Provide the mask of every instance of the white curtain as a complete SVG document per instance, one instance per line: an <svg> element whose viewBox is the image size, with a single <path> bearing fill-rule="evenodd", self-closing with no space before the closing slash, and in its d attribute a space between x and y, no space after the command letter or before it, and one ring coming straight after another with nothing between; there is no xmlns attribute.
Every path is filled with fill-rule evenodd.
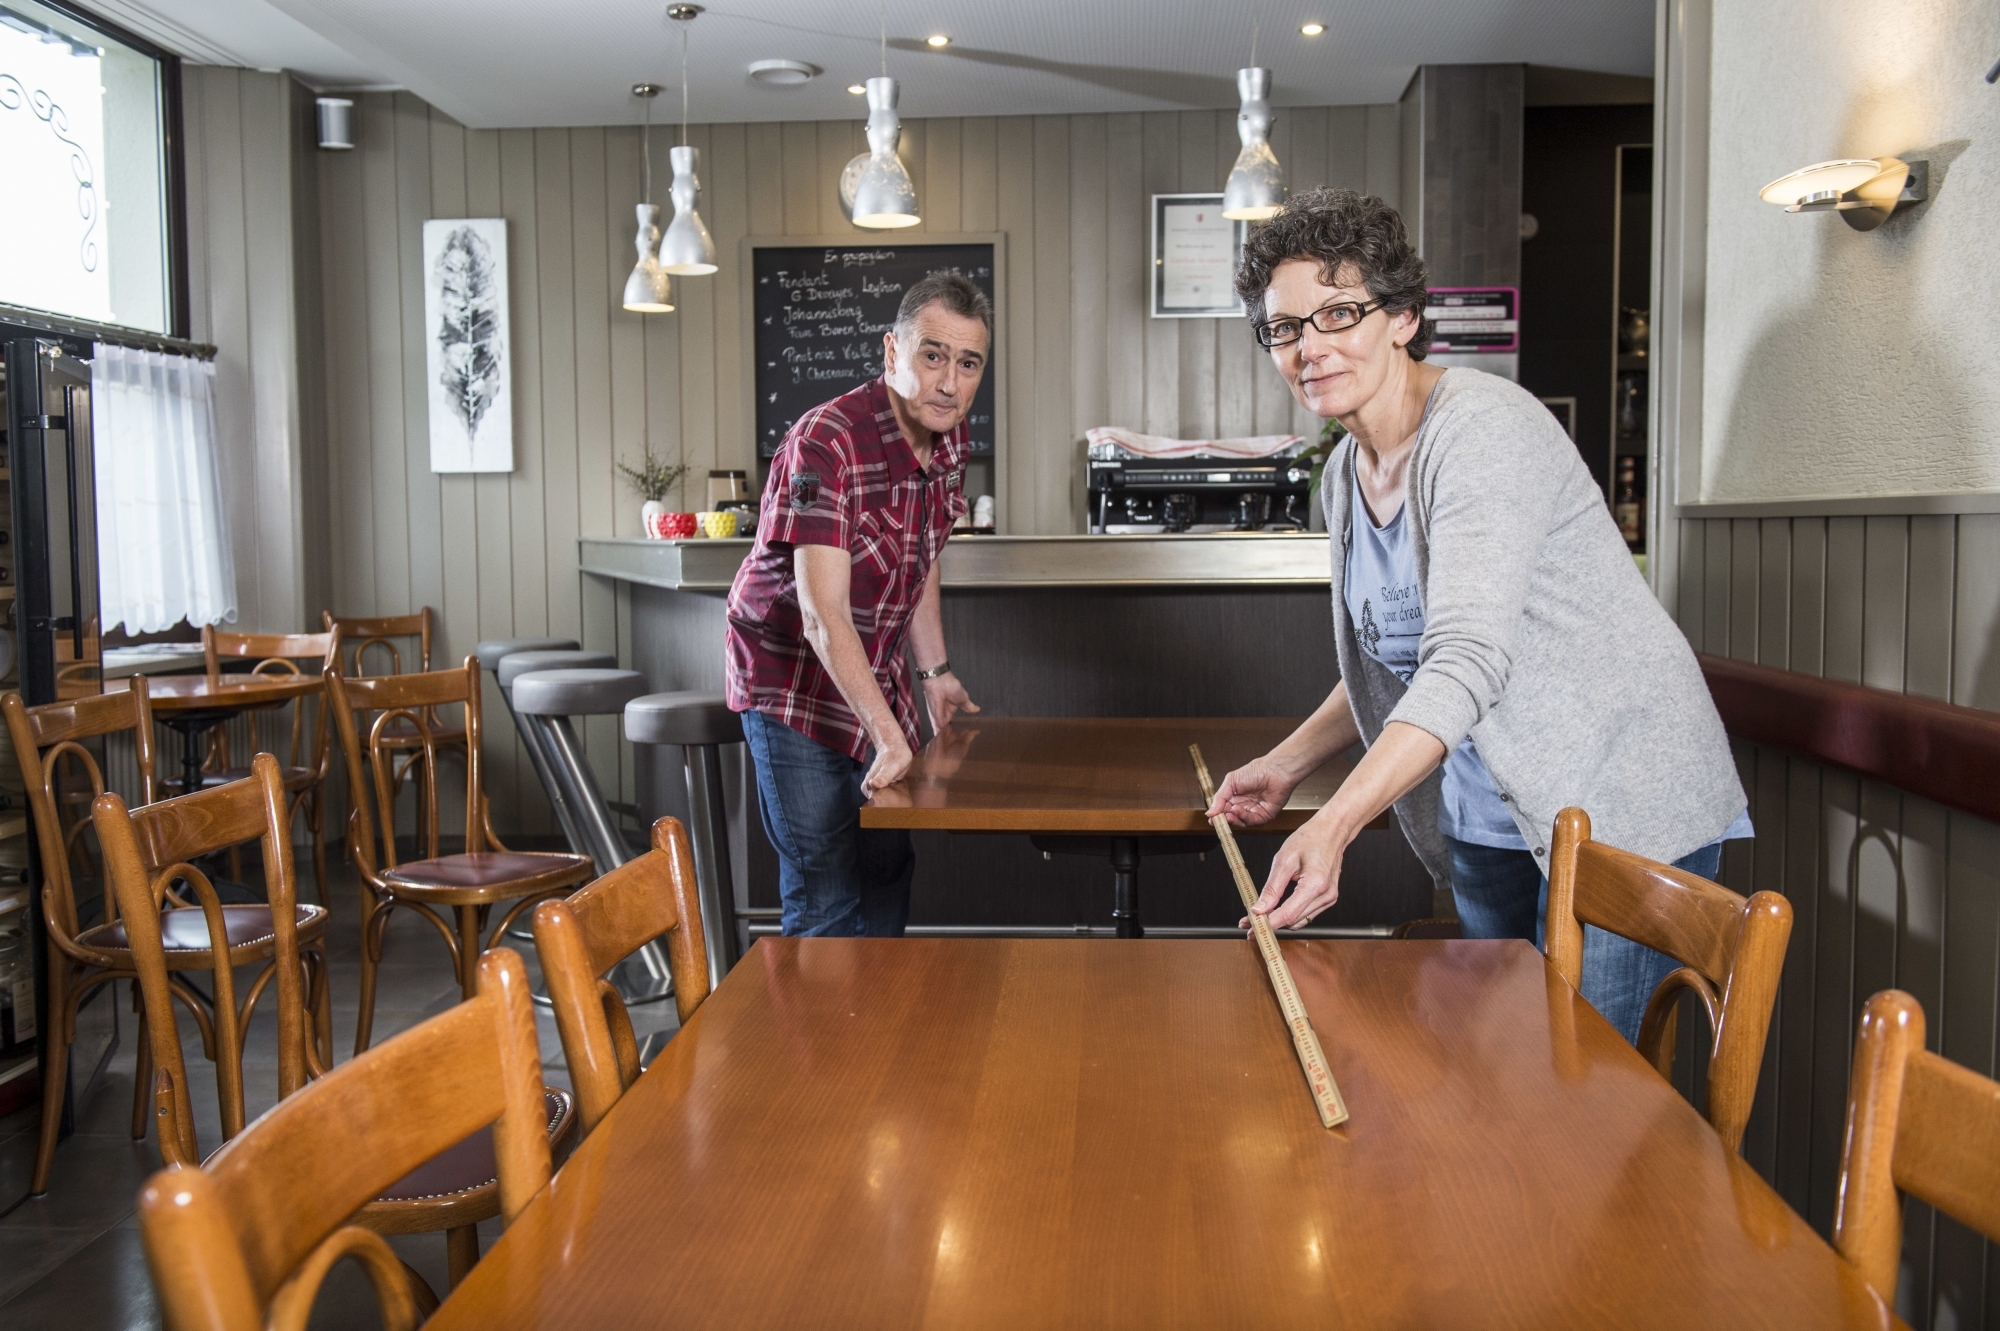
<svg viewBox="0 0 2000 1331"><path fill-rule="evenodd" d="M158 632L183 619L196 626L237 619L236 576L226 527L218 465L214 403L215 370L212 362L98 343L91 363L102 622L106 631L121 624L128 633Z"/></svg>

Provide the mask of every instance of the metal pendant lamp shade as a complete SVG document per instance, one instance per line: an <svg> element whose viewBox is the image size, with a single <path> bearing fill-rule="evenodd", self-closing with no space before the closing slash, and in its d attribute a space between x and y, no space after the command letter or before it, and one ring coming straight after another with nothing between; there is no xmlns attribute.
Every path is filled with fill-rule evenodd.
<svg viewBox="0 0 2000 1331"><path fill-rule="evenodd" d="M661 208L648 202L636 206L638 227L635 243L638 260L623 289L622 305L625 310L644 314L673 312L670 278L661 265L658 255L662 234L660 226Z"/></svg>
<svg viewBox="0 0 2000 1331"><path fill-rule="evenodd" d="M660 246L659 267L666 273L676 275L707 275L718 271L715 242L698 211L700 188L698 177L699 150L690 146L676 146L669 152L674 174L670 192L675 211Z"/></svg>
<svg viewBox="0 0 2000 1331"><path fill-rule="evenodd" d="M1237 80L1241 102L1238 119L1238 130L1242 148L1224 187L1223 216L1231 220L1264 221L1278 214L1286 197L1282 170L1268 139L1272 118L1269 97L1273 79L1269 68L1253 67L1238 70Z"/></svg>
<svg viewBox="0 0 2000 1331"><path fill-rule="evenodd" d="M854 185L850 217L856 227L871 229L893 229L917 225L921 220L914 184L897 154L901 131L896 108L899 92L896 79L877 76L866 81L866 93L870 111L867 130L870 153L866 159L854 159L861 167Z"/></svg>

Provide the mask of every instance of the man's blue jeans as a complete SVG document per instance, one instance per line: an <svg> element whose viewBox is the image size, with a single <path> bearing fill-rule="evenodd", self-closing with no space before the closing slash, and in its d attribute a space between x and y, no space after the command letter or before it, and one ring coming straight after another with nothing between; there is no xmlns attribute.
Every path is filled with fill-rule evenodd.
<svg viewBox="0 0 2000 1331"><path fill-rule="evenodd" d="M1537 859L1527 850L1484 846L1446 837L1452 868L1453 891L1465 938L1521 938L1543 948L1548 882ZM1672 958L1630 940L1586 924L1581 993L1624 1037L1635 1045L1647 1003L1660 982L1679 965ZM1703 846L1675 863L1676 868L1713 881L1719 869L1721 842Z"/></svg>
<svg viewBox="0 0 2000 1331"><path fill-rule="evenodd" d="M908 915L915 854L907 831L860 828L859 816L866 765L810 739L753 709L741 714L747 743L755 765L764 827L779 856L783 933L788 936L902 936Z"/></svg>

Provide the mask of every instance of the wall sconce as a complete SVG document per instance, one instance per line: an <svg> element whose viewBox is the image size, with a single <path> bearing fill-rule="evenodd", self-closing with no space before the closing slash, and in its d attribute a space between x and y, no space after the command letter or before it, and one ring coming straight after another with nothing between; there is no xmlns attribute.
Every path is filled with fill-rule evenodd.
<svg viewBox="0 0 2000 1331"><path fill-rule="evenodd" d="M1887 157L1875 159L1841 159L1814 164L1773 181L1759 192L1764 201L1782 206L1789 212L1837 211L1851 228L1870 232L1890 217L1900 205L1927 199L1928 161L1920 160L1909 162Z"/></svg>

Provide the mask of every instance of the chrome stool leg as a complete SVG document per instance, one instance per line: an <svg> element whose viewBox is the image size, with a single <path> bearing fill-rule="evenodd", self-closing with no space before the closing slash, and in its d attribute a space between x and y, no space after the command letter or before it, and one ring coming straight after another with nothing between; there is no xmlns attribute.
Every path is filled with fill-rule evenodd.
<svg viewBox="0 0 2000 1331"><path fill-rule="evenodd" d="M704 934L711 989L718 985L738 959L733 886L722 787L719 747L712 744L683 746L690 812L690 840L696 871L698 897L705 923L712 922Z"/></svg>

